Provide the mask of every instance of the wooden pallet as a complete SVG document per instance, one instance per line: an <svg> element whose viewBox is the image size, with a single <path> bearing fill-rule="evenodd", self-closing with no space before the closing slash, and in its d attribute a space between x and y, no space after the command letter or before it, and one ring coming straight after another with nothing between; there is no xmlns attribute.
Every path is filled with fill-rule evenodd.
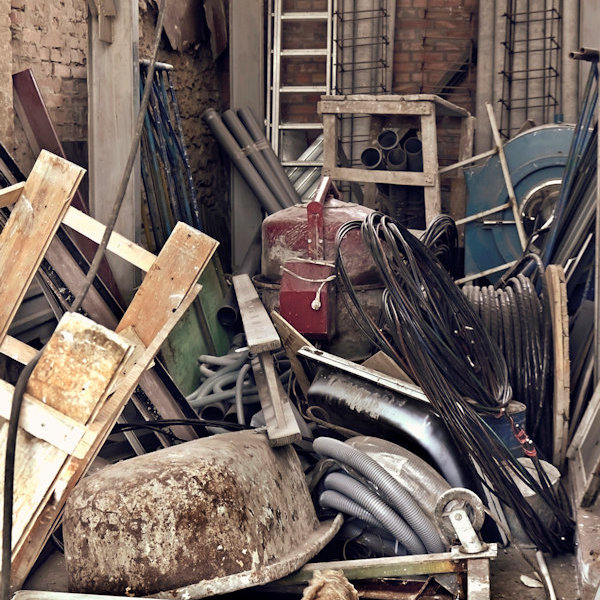
<svg viewBox="0 0 600 600"><path fill-rule="evenodd" d="M196 282L217 248L217 241L180 222L157 257L115 233L110 237L109 250L147 273L143 282L114 332L80 315L66 314L45 348L28 384L18 438L13 537L12 587L21 586L51 533L68 495L94 459L145 371L150 367L159 348L201 289ZM43 150L26 182L0 191L0 206L15 205L0 238L0 352L23 363L29 362L37 351L5 334L30 284L59 225L63 222L97 242L104 232L104 226L69 206L84 170ZM12 386L0 380L0 437L5 434L12 397Z"/></svg>

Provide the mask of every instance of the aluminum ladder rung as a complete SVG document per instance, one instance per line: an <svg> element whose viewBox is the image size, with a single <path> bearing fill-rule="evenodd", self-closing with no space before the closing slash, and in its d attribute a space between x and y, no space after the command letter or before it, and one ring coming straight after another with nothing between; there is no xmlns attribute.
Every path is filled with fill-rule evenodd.
<svg viewBox="0 0 600 600"><path fill-rule="evenodd" d="M310 49L285 49L281 50L280 55L288 57L321 56L328 56L328 48L312 48Z"/></svg>
<svg viewBox="0 0 600 600"><path fill-rule="evenodd" d="M281 20L286 21L303 21L326 20L330 17L327 11L315 11L313 12L286 12L281 14Z"/></svg>
<svg viewBox="0 0 600 600"><path fill-rule="evenodd" d="M323 165L322 161L281 161L281 165L284 167L322 167Z"/></svg>
<svg viewBox="0 0 600 600"><path fill-rule="evenodd" d="M317 86L284 86L279 88L280 93L323 93L327 92L327 86L323 85Z"/></svg>
<svg viewBox="0 0 600 600"><path fill-rule="evenodd" d="M279 125L279 130L321 130L323 127L322 123L312 123L290 122L284 122Z"/></svg>

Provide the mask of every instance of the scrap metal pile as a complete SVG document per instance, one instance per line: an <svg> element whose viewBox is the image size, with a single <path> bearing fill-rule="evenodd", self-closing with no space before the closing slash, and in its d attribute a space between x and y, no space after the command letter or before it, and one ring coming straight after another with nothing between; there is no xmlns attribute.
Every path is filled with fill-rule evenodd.
<svg viewBox="0 0 600 600"><path fill-rule="evenodd" d="M551 593L542 555L573 551L573 512L562 481L568 434L573 435L586 410L594 352L587 330L576 347L572 370L578 398L569 416L558 380L567 360L556 307L568 299L574 330L593 297L593 275L597 126L594 122L597 70L592 70L587 97L573 140L558 201L551 218L536 223L521 256L502 274L460 286L459 232L450 216L437 216L424 231L409 230L400 219L345 201L331 179L323 176L311 201L302 203L249 111L206 112L203 117L268 214L229 290L222 289L217 302L193 303L200 273L220 273L211 257L217 244L196 230L202 221L186 155L169 68L163 65L151 80L152 92L142 139L142 174L145 187L147 244L160 256L134 249L136 264L148 262L148 275L136 297L144 306L128 329L130 307L117 328L124 348L114 380L106 375L101 397L109 402L119 384L135 396L118 423L115 414L98 426L94 409L79 428L97 433L85 453L74 447L66 460L78 467L44 531L44 542L61 525L59 510L65 505L62 525L69 586L76 592L118 595L160 595L189 600L267 584L270 593L294 593L318 572L324 585L353 586L323 573L338 569L360 585L420 585L415 594L464 598L464 582L489 576L488 560L496 555L497 545L521 538L539 550L541 578ZM185 398L157 360L154 371L145 370L179 318L183 318L182 297L201 317L199 330L208 337L217 326L230 348L219 348L216 334L198 354L184 347L175 361L173 333L163 347L163 359L175 368L191 358L194 376L185 375ZM378 138L390 169L413 168L420 140L410 136L403 148L397 135ZM116 462L72 486L102 449L97 427L109 440L104 455ZM82 310L94 317L108 313L100 281ZM123 454L106 452L124 437L138 456L118 463ZM58 275L50 256L40 272L52 294ZM22 177L15 167L0 169L6 184ZM407 199L405 220L415 226L415 207ZM68 311L68 285L54 299ZM165 323L151 328L154 301ZM567 272L563 299L556 264ZM153 280L162 295L143 295ZM19 586L27 572L13 570L13 581ZM14 221L14 213L1 215L3 224Z"/></svg>

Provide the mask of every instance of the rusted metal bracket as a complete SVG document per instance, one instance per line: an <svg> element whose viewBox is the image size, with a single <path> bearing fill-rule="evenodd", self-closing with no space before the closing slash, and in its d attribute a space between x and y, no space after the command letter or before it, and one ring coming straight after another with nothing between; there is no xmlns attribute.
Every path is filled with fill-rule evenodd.
<svg viewBox="0 0 600 600"><path fill-rule="evenodd" d="M117 14L116 6L114 0L88 0L89 9L92 16L98 19L99 26L98 29L98 36L100 40L109 44L113 42L113 20Z"/></svg>

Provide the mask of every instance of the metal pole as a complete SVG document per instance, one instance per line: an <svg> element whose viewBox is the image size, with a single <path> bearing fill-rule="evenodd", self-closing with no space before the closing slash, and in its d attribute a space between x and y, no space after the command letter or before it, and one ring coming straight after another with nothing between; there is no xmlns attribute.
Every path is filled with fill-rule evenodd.
<svg viewBox="0 0 600 600"><path fill-rule="evenodd" d="M600 258L600 158L600 134L597 143L596 201L595 242L594 279L595 286L594 299L594 379L596 386L600 380ZM596 84L600 95L600 77L598 77L598 62L593 62L591 68L596 70ZM598 118L600 118L600 102L596 102L596 109ZM600 124L600 120L596 121Z"/></svg>
<svg viewBox="0 0 600 600"><path fill-rule="evenodd" d="M498 149L500 161L507 189L509 203L512 209L519 238L523 249L527 247L527 237L523 225L510 175L503 146L497 126L496 119L491 104L487 103L486 106L495 143Z"/></svg>

